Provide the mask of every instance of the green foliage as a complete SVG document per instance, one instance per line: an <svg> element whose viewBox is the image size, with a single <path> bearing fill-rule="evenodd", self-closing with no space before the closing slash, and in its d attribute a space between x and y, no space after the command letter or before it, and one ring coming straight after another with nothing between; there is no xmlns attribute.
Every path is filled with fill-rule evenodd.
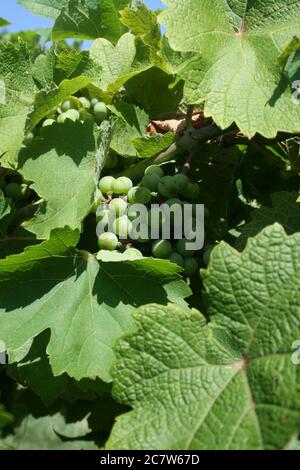
<svg viewBox="0 0 300 470"><path fill-rule="evenodd" d="M299 194L300 185L299 0L166 0L163 12L151 11L143 2L124 0L19 0L18 3L34 13L54 20L49 30L10 32L5 29L7 22L0 17L0 260L0 363L0 387L0 448L60 450L117 449L193 450L212 449L297 449L300 432L300 373L299 360L300 322ZM195 239L195 230L204 237L204 247L190 247L188 242ZM191 209L183 224L174 214L177 210ZM178 237L175 231L186 228L187 217L191 226ZM84 39L94 41L88 51ZM143 218L136 206L143 204ZM137 221L141 232L134 236Z"/></svg>

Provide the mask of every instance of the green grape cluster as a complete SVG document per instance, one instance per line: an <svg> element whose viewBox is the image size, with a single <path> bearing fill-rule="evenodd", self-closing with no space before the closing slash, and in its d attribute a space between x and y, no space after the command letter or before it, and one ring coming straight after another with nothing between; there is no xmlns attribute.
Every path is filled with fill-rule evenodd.
<svg viewBox="0 0 300 470"><path fill-rule="evenodd" d="M190 251L188 245L192 239L177 240L173 239L167 240L162 239L151 240L151 232L153 227L159 230L163 227L165 220L163 212L158 208L162 204L166 204L171 207L177 204L182 206L186 203L190 204L198 202L200 198L200 189L198 184L192 182L185 174L178 172L173 175L165 175L164 171L162 166L151 165L147 168L139 185L134 186L132 180L124 176L117 178L109 175L102 177L99 183L99 193L96 198L96 221L104 232L99 237L99 248L103 250L116 251L123 253L131 259L138 259L144 256L151 256L155 258L167 260L180 266L187 277L192 277L200 270L196 252ZM141 204L147 207L148 216L144 226L147 238L131 239L133 222L138 216L135 204ZM152 203L158 205L153 207Z"/></svg>
<svg viewBox="0 0 300 470"><path fill-rule="evenodd" d="M75 97L77 96L70 96L61 103L57 108L53 109L42 123L40 127L33 130L26 135L23 141L23 145L27 147L31 146L35 137L39 133L43 134L44 130L56 123L63 124L68 121L75 122L95 121L98 126L108 117L108 109L106 105L97 98L90 99L85 96Z"/></svg>

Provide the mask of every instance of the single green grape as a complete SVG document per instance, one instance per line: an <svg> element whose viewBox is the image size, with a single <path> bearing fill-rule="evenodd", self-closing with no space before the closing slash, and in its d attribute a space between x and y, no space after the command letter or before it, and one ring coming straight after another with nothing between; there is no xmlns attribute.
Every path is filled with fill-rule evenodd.
<svg viewBox="0 0 300 470"><path fill-rule="evenodd" d="M178 241L176 245L176 249L179 254L185 258L186 257L190 257L194 255L196 253L192 250L190 250L187 248L187 244L190 244L191 242L185 239L182 239Z"/></svg>
<svg viewBox="0 0 300 470"><path fill-rule="evenodd" d="M149 191L153 192L157 192L160 180L160 176L159 176L156 174L147 174L149 175L145 175L142 180L142 184L145 188L149 189Z"/></svg>
<svg viewBox="0 0 300 470"><path fill-rule="evenodd" d="M127 215L123 215L115 220L113 223L113 229L114 231L120 238L125 239L129 237L132 230L132 224Z"/></svg>
<svg viewBox="0 0 300 470"><path fill-rule="evenodd" d="M152 246L152 251L153 255L155 258L168 259L171 255L173 251L173 248L171 242L167 240L159 240L155 242L154 242Z"/></svg>
<svg viewBox="0 0 300 470"><path fill-rule="evenodd" d="M173 252L169 258L170 261L182 267L184 266L184 259L179 253L175 252L174 253Z"/></svg>
<svg viewBox="0 0 300 470"><path fill-rule="evenodd" d="M114 154L109 154L106 159L105 162L104 167L107 169L112 169L116 167L118 163L118 156Z"/></svg>
<svg viewBox="0 0 300 470"><path fill-rule="evenodd" d="M125 255L131 259L135 260L137 259L141 259L143 258L143 254L137 249L133 248L129 248L125 250L124 255Z"/></svg>
<svg viewBox="0 0 300 470"><path fill-rule="evenodd" d="M159 176L159 178L162 178L164 175L164 173L161 167L156 165L149 165L151 166L147 167L144 173L147 177L147 175L151 175L155 174Z"/></svg>
<svg viewBox="0 0 300 470"><path fill-rule="evenodd" d="M111 214L116 217L122 216L126 213L127 209L127 203L124 199L118 198L116 198L111 201L109 205L109 209Z"/></svg>
<svg viewBox="0 0 300 470"><path fill-rule="evenodd" d="M43 122L42 127L44 128L52 126L56 121L53 119L47 119Z"/></svg>
<svg viewBox="0 0 300 470"><path fill-rule="evenodd" d="M61 115L62 116L64 116L64 121L68 119L74 122L76 122L80 120L80 114L78 110L74 109L70 109L70 110Z"/></svg>
<svg viewBox="0 0 300 470"><path fill-rule="evenodd" d="M197 183L191 183L190 181L186 187L184 192L184 196L189 200L195 201L198 200L201 194L199 186Z"/></svg>
<svg viewBox="0 0 300 470"><path fill-rule="evenodd" d="M98 102L99 104L99 99L95 97L96 98L92 98L90 104L91 102L91 107L94 108L94 107Z"/></svg>
<svg viewBox="0 0 300 470"><path fill-rule="evenodd" d="M192 257L189 257L184 259L184 274L188 277L190 277L196 274L197 273L199 268L198 263L196 259Z"/></svg>
<svg viewBox="0 0 300 470"><path fill-rule="evenodd" d="M208 266L210 261L212 251L214 248L214 246L212 245L208 245L205 250L203 256L203 261L206 266Z"/></svg>
<svg viewBox="0 0 300 470"><path fill-rule="evenodd" d="M97 102L93 108L95 119L95 121L98 123L96 124L101 124L107 117L108 111L106 106L105 103L101 102Z"/></svg>
<svg viewBox="0 0 300 470"><path fill-rule="evenodd" d="M87 98L82 96L82 97L79 98L79 100L81 104L83 107L84 108L88 110L91 109L91 101Z"/></svg>
<svg viewBox="0 0 300 470"><path fill-rule="evenodd" d="M34 134L31 132L29 132L25 137L23 142L26 147L30 146L33 142L34 138Z"/></svg>
<svg viewBox="0 0 300 470"><path fill-rule="evenodd" d="M116 194L127 194L132 187L133 187L133 183L132 182L129 178L125 177L118 177L113 183L112 187L112 191Z"/></svg>
<svg viewBox="0 0 300 470"><path fill-rule="evenodd" d="M176 205L182 206L182 201L178 198L170 198L164 203L166 204L171 208Z"/></svg>
<svg viewBox="0 0 300 470"><path fill-rule="evenodd" d="M129 190L128 195L128 200L130 203L147 205L151 200L152 196L151 192L148 188L140 187L134 187Z"/></svg>
<svg viewBox="0 0 300 470"><path fill-rule="evenodd" d="M111 176L106 176L101 179L99 183L99 188L102 193L105 194L109 193L113 191L112 188L115 181L115 178Z"/></svg>
<svg viewBox="0 0 300 470"><path fill-rule="evenodd" d="M114 251L119 245L119 241L117 237L114 233L107 232L100 234L98 241L99 248L105 250Z"/></svg>
<svg viewBox="0 0 300 470"><path fill-rule="evenodd" d="M176 189L177 188L178 193L185 195L185 190L189 183L189 178L185 175L181 173L179 173L174 176L173 177L173 185Z"/></svg>
<svg viewBox="0 0 300 470"><path fill-rule="evenodd" d="M161 178L158 185L158 190L161 196L165 197L166 198L171 198L177 195L177 191L173 183L173 178L170 176L166 176L162 178Z"/></svg>
<svg viewBox="0 0 300 470"><path fill-rule="evenodd" d="M62 113L64 113L70 110L75 109L73 110L78 110L78 102L76 98L74 97L70 97L64 101L60 106Z"/></svg>
<svg viewBox="0 0 300 470"><path fill-rule="evenodd" d="M14 200L18 200L25 199L28 197L29 193L29 189L27 185L14 183L12 182L7 185L4 192L6 197Z"/></svg>

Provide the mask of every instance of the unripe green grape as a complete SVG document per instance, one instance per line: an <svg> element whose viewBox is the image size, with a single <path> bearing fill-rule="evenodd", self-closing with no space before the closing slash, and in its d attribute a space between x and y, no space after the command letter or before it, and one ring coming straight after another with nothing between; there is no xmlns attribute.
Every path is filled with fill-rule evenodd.
<svg viewBox="0 0 300 470"><path fill-rule="evenodd" d="M119 244L119 241L117 237L114 233L106 232L107 233L103 233L99 236L98 243L100 249L112 251L116 250Z"/></svg>
<svg viewBox="0 0 300 470"><path fill-rule="evenodd" d="M129 178L125 177L118 177L113 183L112 187L112 191L116 194L127 194L132 187L133 187L133 183L132 182Z"/></svg>
<svg viewBox="0 0 300 470"><path fill-rule="evenodd" d="M92 98L91 101L91 107L94 108L94 107L98 102L99 104L99 99L97 98Z"/></svg>
<svg viewBox="0 0 300 470"><path fill-rule="evenodd" d="M185 189L184 194L184 196L188 199L193 201L198 200L201 194L200 189L197 183L188 183L188 184Z"/></svg>
<svg viewBox="0 0 300 470"><path fill-rule="evenodd" d="M178 192L181 194L185 195L185 190L189 183L189 179L186 175L179 173L173 177L173 183L174 187L176 187Z"/></svg>
<svg viewBox="0 0 300 470"><path fill-rule="evenodd" d="M111 201L109 205L109 209L112 216L123 216L126 212L127 208L127 204L126 201L123 200L125 199L117 198Z"/></svg>
<svg viewBox="0 0 300 470"><path fill-rule="evenodd" d="M96 222L98 225L100 222L103 229L107 229L108 226L110 221L110 213L108 209L104 209L99 212L97 210L96 217Z"/></svg>
<svg viewBox="0 0 300 470"><path fill-rule="evenodd" d="M157 258L163 259L167 259L171 256L173 249L171 242L167 240L158 240L152 244L152 252L154 257Z"/></svg>
<svg viewBox="0 0 300 470"><path fill-rule="evenodd" d="M113 154L109 154L106 158L104 166L107 169L112 169L116 167L118 163L118 159L117 155Z"/></svg>
<svg viewBox="0 0 300 470"><path fill-rule="evenodd" d="M30 146L33 142L34 138L34 134L31 132L29 132L25 137L23 142L25 146Z"/></svg>
<svg viewBox="0 0 300 470"><path fill-rule="evenodd" d="M76 122L80 120L80 114L78 110L74 109L70 109L70 110L61 115L62 116L64 116L64 122L67 119L72 120L70 121Z"/></svg>
<svg viewBox="0 0 300 470"><path fill-rule="evenodd" d="M203 255L203 261L206 266L210 265L209 264L212 251L214 248L214 246L212 245L208 245L205 250L204 254Z"/></svg>
<svg viewBox="0 0 300 470"><path fill-rule="evenodd" d="M85 97L80 97L79 100L83 107L84 108L88 110L91 109L91 103L89 99Z"/></svg>
<svg viewBox="0 0 300 470"><path fill-rule="evenodd" d="M128 200L130 203L139 204L144 204L146 205L151 201L152 195L149 189L148 188L140 187L132 187L128 193Z"/></svg>
<svg viewBox="0 0 300 470"><path fill-rule="evenodd" d="M99 183L99 188L102 193L105 194L112 192L113 183L115 182L115 178L111 176L106 176L101 179Z"/></svg>
<svg viewBox="0 0 300 470"><path fill-rule="evenodd" d="M175 252L174 253L173 252L169 258L170 261L182 267L184 266L184 259L179 253Z"/></svg>
<svg viewBox="0 0 300 470"><path fill-rule="evenodd" d="M158 190L161 196L165 197L166 198L171 198L177 194L177 191L173 183L173 178L170 176L166 176L162 178L161 178L158 185Z"/></svg>
<svg viewBox="0 0 300 470"><path fill-rule="evenodd" d="M142 180L142 185L146 188L150 190L152 192L156 192L158 191L158 187L160 180L160 176L159 176L156 174L148 174L150 175L145 175Z"/></svg>
<svg viewBox="0 0 300 470"><path fill-rule="evenodd" d="M47 119L43 122L42 127L44 128L52 126L56 121L53 119Z"/></svg>
<svg viewBox="0 0 300 470"><path fill-rule="evenodd" d="M182 206L182 201L180 199L176 198L172 198L168 199L165 203L166 204L171 208L176 205Z"/></svg>
<svg viewBox="0 0 300 470"><path fill-rule="evenodd" d="M70 97L64 101L61 105L60 107L62 112L64 113L72 109L77 110L79 106L78 107L78 103L75 97Z"/></svg>
<svg viewBox="0 0 300 470"><path fill-rule="evenodd" d="M196 259L192 257L189 257L184 259L184 274L189 277L190 277L196 274L197 273L199 268L198 263Z"/></svg>
<svg viewBox="0 0 300 470"><path fill-rule="evenodd" d="M162 178L164 175L164 173L161 167L156 165L149 165L151 166L147 167L144 173L144 175L151 175L155 174L159 176L159 178Z"/></svg>
<svg viewBox="0 0 300 470"><path fill-rule="evenodd" d="M96 103L93 109L95 118L95 121L98 123L96 124L101 124L107 117L108 111L106 106L105 103L101 102L97 102L99 103Z"/></svg>
<svg viewBox="0 0 300 470"><path fill-rule="evenodd" d="M120 238L125 239L129 237L132 230L132 224L128 217L124 215L115 220L113 223L113 229L114 231Z"/></svg>
<svg viewBox="0 0 300 470"><path fill-rule="evenodd" d="M22 184L22 185L15 183L9 183L5 188L5 196L11 199L16 200L26 199L29 194L29 189L27 185Z"/></svg>
<svg viewBox="0 0 300 470"><path fill-rule="evenodd" d="M125 255L131 259L135 260L137 259L141 259L143 258L143 254L137 249L133 248L129 248L125 250L124 255Z"/></svg>
<svg viewBox="0 0 300 470"><path fill-rule="evenodd" d="M182 239L178 241L176 245L176 249L179 254L184 257L189 257L193 256L195 252L192 250L187 249L187 244L190 244L191 242L185 239Z"/></svg>

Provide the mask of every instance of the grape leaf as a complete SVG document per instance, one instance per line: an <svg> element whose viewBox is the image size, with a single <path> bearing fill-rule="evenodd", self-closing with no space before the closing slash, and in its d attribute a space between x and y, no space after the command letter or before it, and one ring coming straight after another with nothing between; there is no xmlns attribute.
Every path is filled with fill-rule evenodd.
<svg viewBox="0 0 300 470"><path fill-rule="evenodd" d="M75 250L78 240L78 233L67 230L55 230L52 234L51 239L37 246L27 248L23 254L9 257L5 260L0 261L0 317L1 327L0 338L5 342L8 352L18 349L34 337L50 327L51 335L47 350L54 375L66 373L75 379L100 377L105 381L111 381L110 370L114 356L111 347L119 336L133 328L131 314L133 307L148 303L155 298L163 304L174 302L184 306L184 298L190 295L190 290L178 274L179 269L168 262L157 262L151 258L132 262L106 263L99 262L89 253ZM14 294L18 285L18 296Z"/></svg>
<svg viewBox="0 0 300 470"><path fill-rule="evenodd" d="M120 155L133 156L137 156L137 151L133 143L132 144L133 139L141 137L145 134L146 127L149 122L149 116L142 110L134 105L123 102L110 107L113 113L117 115L117 119L114 126L112 138L110 145L111 149Z"/></svg>
<svg viewBox="0 0 300 470"><path fill-rule="evenodd" d="M213 251L209 268L204 277L210 323L197 311L184 312L174 306L167 307L152 305L138 309L134 315L138 330L119 341L116 350L117 359L113 368L114 395L117 400L132 407L132 411L118 418L107 445L107 449L223 449L276 449L285 448L300 429L300 369L292 363L293 342L300 338L300 254L299 250L300 234L287 236L278 224L262 231L255 239L251 239L242 255L223 242Z"/></svg>
<svg viewBox="0 0 300 470"><path fill-rule="evenodd" d="M288 234L292 234L296 232L300 232L300 202L297 202L297 193L282 192L274 193L271 196L272 207L262 207L251 212L251 221L247 223L239 229L241 234L236 243L236 249L243 249L249 237L253 237L259 233L263 228L276 222L282 225Z"/></svg>
<svg viewBox="0 0 300 470"><path fill-rule="evenodd" d="M69 0L18 0L18 3L35 14L38 15L55 19L60 13L62 9L68 5Z"/></svg>
<svg viewBox="0 0 300 470"><path fill-rule="evenodd" d="M107 100L112 100L121 87L131 78L150 68L152 65L147 49L143 48L137 43L134 35L130 33L125 33L119 40L114 47L107 39L97 39L93 44L90 51L90 55L93 60L102 67L103 72L100 80L93 83L106 93Z"/></svg>
<svg viewBox="0 0 300 470"><path fill-rule="evenodd" d="M259 133L270 138L275 137L278 131L297 133L300 125L300 109L292 103L290 86L283 76L278 57L286 46L299 31L299 23L300 1L288 0L255 0L251 2L235 0L215 0L209 1L188 0L184 2L177 0L165 0L168 8L160 14L159 19L161 23L167 26L167 36L172 47L176 50L186 52L194 52L196 56L194 62L188 66L189 89L187 99L191 104L205 101L205 114L212 117L221 128L226 128L235 122L242 132L250 138Z"/></svg>
<svg viewBox="0 0 300 470"><path fill-rule="evenodd" d="M160 49L161 43L161 34L160 27L157 20L157 16L154 11L148 9L144 3L142 4L138 4L136 8L124 8L121 12L121 22L128 27L133 34L140 37L144 43L155 51Z"/></svg>
<svg viewBox="0 0 300 470"><path fill-rule="evenodd" d="M142 72L137 76L131 78L125 85L126 90L131 100L144 109L149 114L152 119L166 119L173 116L178 109L183 96L183 82L176 79L161 69L154 67Z"/></svg>
<svg viewBox="0 0 300 470"><path fill-rule="evenodd" d="M165 150L176 140L176 136L172 132L168 132L164 134L155 133L133 139L132 142L138 153L139 157L144 158L149 158L158 154Z"/></svg>
<svg viewBox="0 0 300 470"><path fill-rule="evenodd" d="M119 10L128 5L129 0L69 0L68 4L62 8L60 13L55 22L52 32L52 40L58 40L70 38L87 39L94 39L102 37L112 42L116 42L123 33L125 29L119 19Z"/></svg>
<svg viewBox="0 0 300 470"><path fill-rule="evenodd" d="M0 449L23 450L96 450L97 446L91 441L85 441L81 438L85 437L90 431L87 420L87 417L77 422L67 423L65 418L60 412L53 415L38 417L37 418L30 414L24 418L20 424L15 428L14 433L1 440L0 441Z"/></svg>
<svg viewBox="0 0 300 470"><path fill-rule="evenodd" d="M26 44L22 42L18 46L8 43L2 42L0 45L0 155L5 154L1 161L14 167L17 154L24 138L24 132L27 115L31 106L36 88L30 73L30 62Z"/></svg>
<svg viewBox="0 0 300 470"><path fill-rule="evenodd" d="M68 225L73 229L79 228L83 220L88 214L94 201L94 196L96 185L95 177L97 144L94 137L92 124L88 122L84 123L74 123L68 120L63 124L54 124L43 131L44 137L36 139L30 148L22 150L19 157L19 171L27 180L35 182L31 186L44 201L40 205L39 209L33 219L25 223L26 228L37 235L38 239L45 239L49 237L51 230Z"/></svg>

